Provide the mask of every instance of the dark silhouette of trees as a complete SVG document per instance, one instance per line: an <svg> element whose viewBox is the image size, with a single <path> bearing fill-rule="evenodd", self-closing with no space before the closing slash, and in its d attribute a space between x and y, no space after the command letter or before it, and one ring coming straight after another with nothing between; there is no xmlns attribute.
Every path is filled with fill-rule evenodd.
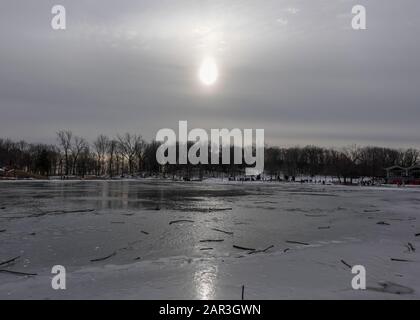
<svg viewBox="0 0 420 320"><path fill-rule="evenodd" d="M232 177L244 175L245 165L233 163L235 148L230 149L231 165L223 165L221 161L222 151L219 152L220 164L211 164L211 149L209 145L208 158L208 164L193 165L189 163L182 165L178 163L162 166L156 162L156 152L160 145L157 141L145 142L140 135L127 133L123 135L119 135L114 139L100 134L90 145L84 138L74 135L69 129L57 132L57 145L33 144L22 141L13 141L9 139L0 139L0 168L24 172L28 175L43 176L60 176L97 177L110 178L127 176L149 176L156 175L168 177L183 177L187 179L194 177ZM352 146L340 149L312 146L283 148L275 147L265 147L265 175L274 180L283 179L292 180L300 176L312 178L335 177L342 183L351 183L356 179L368 178L372 180L384 177L385 173L384 168L396 165L407 167L414 166L420 159L420 151L412 148L403 150L368 146L364 147ZM190 149L193 143L189 142L187 148Z"/></svg>

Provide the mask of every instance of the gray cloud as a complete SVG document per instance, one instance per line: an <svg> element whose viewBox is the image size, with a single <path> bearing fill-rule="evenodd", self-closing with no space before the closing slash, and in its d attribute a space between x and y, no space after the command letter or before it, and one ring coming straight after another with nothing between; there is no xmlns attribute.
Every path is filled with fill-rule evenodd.
<svg viewBox="0 0 420 320"><path fill-rule="evenodd" d="M67 30L63 32L53 31L50 27L50 10L55 1L2 0L0 7L0 136L50 142L54 140L54 132L66 127L91 139L100 133L113 135L123 131L139 132L150 140L161 127L177 127L178 120L188 120L191 127L218 128L222 126L264 128L268 143L286 145L311 143L325 145L370 144L397 146L419 146L420 92L420 45L417 40L420 29L418 18L420 4L414 0L395 1L391 0L349 1L214 0L120 1L102 0L80 1L61 0L67 11ZM205 55L212 55L220 67L220 81L212 89L202 88L197 79L197 71ZM368 30L361 32L350 30L351 6L361 3L366 5L368 12Z"/></svg>

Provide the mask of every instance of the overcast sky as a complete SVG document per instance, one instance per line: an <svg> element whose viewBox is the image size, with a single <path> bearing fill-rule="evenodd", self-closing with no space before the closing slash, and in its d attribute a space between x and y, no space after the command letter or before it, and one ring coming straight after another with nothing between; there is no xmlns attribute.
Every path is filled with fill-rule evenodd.
<svg viewBox="0 0 420 320"><path fill-rule="evenodd" d="M325 146L364 145L370 144L399 147L420 146L420 2L416 0L304 0L299 1L277 0L66 0L44 1L0 0L0 137L21 138L34 142L54 142L56 130L68 129L91 140L101 133L112 135L129 131L142 134L148 140L153 138L158 130L165 127L176 128L179 120L188 120L190 128L251 128L266 129L266 142L279 145L316 144ZM214 57L221 77L213 87L204 87L197 77L201 62L208 56ZM351 30L351 7L356 4L366 4L368 31ZM51 27L51 6L61 4L67 8L67 31L54 31Z"/></svg>

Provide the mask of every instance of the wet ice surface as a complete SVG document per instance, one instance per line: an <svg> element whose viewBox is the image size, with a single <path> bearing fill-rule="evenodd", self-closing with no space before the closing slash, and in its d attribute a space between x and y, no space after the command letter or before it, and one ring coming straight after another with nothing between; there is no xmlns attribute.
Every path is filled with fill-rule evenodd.
<svg viewBox="0 0 420 320"><path fill-rule="evenodd" d="M218 299L239 299L242 284L246 286L246 299L315 298L420 298L420 280L419 234L420 190L260 183L189 183L158 181L107 181L57 182L0 182L0 263L19 256L16 262L0 266L0 269L38 274L31 278L0 272L0 298L72 298L93 299L97 298ZM351 290L352 273L341 260L351 265L362 264L367 268L369 290L363 292ZM51 289L51 269L53 265L64 265L68 273L67 290L59 292ZM266 251L252 254L232 246L262 250L274 246Z"/></svg>

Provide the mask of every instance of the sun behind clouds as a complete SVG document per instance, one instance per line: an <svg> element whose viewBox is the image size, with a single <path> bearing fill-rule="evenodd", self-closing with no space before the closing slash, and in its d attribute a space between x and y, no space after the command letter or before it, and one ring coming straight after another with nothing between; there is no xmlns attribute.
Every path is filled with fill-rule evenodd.
<svg viewBox="0 0 420 320"><path fill-rule="evenodd" d="M214 59L210 57L206 57L201 64L198 75L201 83L206 86L210 86L214 85L217 81L219 77L219 72L218 67Z"/></svg>

